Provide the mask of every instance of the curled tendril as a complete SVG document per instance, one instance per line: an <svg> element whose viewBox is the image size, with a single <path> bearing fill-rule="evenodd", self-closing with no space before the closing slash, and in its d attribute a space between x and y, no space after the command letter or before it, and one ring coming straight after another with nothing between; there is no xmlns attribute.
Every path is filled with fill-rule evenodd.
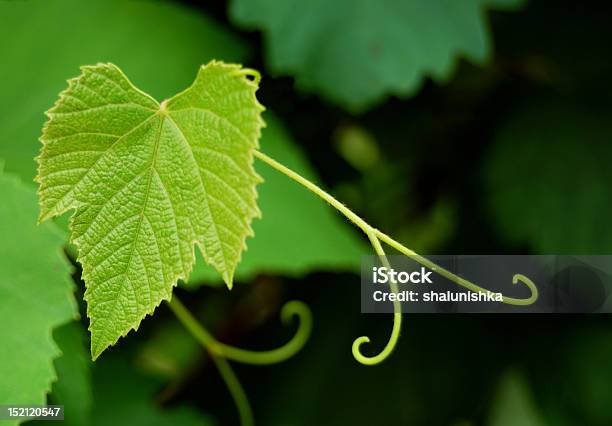
<svg viewBox="0 0 612 426"><path fill-rule="evenodd" d="M367 365L375 365L385 360L393 351L398 341L401 329L402 319L402 312L394 312L393 321L393 326L391 334L387 343L381 352L374 356L364 356L361 352L361 346L366 343L370 343L370 338L366 336L362 336L355 339L352 345L352 353L355 359L362 364Z"/></svg>
<svg viewBox="0 0 612 426"><path fill-rule="evenodd" d="M312 316L309 307L300 301L288 301L281 310L281 321L288 326L292 318L296 317L299 321L298 329L290 341L278 348L266 351L255 351L238 348L219 342L197 321L178 299L175 295L168 303L173 312L203 346L210 352L220 357L234 361L248 364L267 365L281 362L293 356L304 346L310 335L312 328Z"/></svg>
<svg viewBox="0 0 612 426"><path fill-rule="evenodd" d="M373 247L385 267L390 268L389 262L383 249L380 243L381 240L401 253L415 260L415 261L461 286L475 292L485 292L485 289L439 266L427 259L410 250L385 234L373 228L370 228L365 231ZM402 320L401 307L399 301L393 301L393 307L394 311L393 316L393 327L388 342L380 353L372 357L364 356L361 352L361 345L371 342L368 336L361 336L354 341L352 347L352 354L357 361L365 365L375 365L385 360L392 352L396 345L400 335ZM530 305L536 301L538 297L538 290L533 281L524 275L520 274L515 274L512 279L513 284L522 283L528 287L531 293L529 297L525 299L520 299L504 296L502 297L503 303L520 306ZM390 286L392 292L398 292L397 284L392 281Z"/></svg>
<svg viewBox="0 0 612 426"><path fill-rule="evenodd" d="M262 365L267 365L281 362L291 357L301 350L308 339L312 329L312 315L310 310L307 305L299 301L294 300L286 303L281 310L281 320L284 325L289 325L293 317L298 318L299 324L297 330L291 339L281 347L275 349L264 351L255 351L247 350L226 345L217 341L213 349L219 355L231 360L247 364Z"/></svg>
<svg viewBox="0 0 612 426"><path fill-rule="evenodd" d="M413 251L407 248L387 235L378 230L373 230L379 239L403 254L438 274L467 289L474 292L486 292L486 289L471 282L437 265L433 262L419 255ZM532 304L538 299L539 293L537 288L533 281L524 275L516 273L513 277L513 284L520 282L526 285L530 291L530 297L523 299L502 296L503 303L511 305L523 306Z"/></svg>
<svg viewBox="0 0 612 426"><path fill-rule="evenodd" d="M393 351L398 341L401 329L402 319L401 305L399 301L394 300L393 305L394 314L393 317L393 326L391 334L387 343L381 352L377 355L368 357L361 353L361 346L366 343L370 343L370 338L366 336L362 336L354 340L352 347L352 354L357 361L365 365L375 365L385 360ZM385 267L390 268L389 262L374 229L370 227L364 231L368 237L372 246ZM394 280L391 280L390 286L393 293L398 291L397 284Z"/></svg>
<svg viewBox="0 0 612 426"><path fill-rule="evenodd" d="M525 299L520 299L508 298L504 296L505 300L505 303L508 303L516 305L529 305L534 303L538 299L539 293L537 287L531 279L522 274L515 274L513 277L513 284L518 284L516 283L521 282L527 286L530 290L531 294L529 298Z"/></svg>
<svg viewBox="0 0 612 426"><path fill-rule="evenodd" d="M250 77L255 85L259 85L260 79L261 81L261 76L259 72L253 69L245 68L241 68L240 70L236 71L236 74L241 75L248 77Z"/></svg>

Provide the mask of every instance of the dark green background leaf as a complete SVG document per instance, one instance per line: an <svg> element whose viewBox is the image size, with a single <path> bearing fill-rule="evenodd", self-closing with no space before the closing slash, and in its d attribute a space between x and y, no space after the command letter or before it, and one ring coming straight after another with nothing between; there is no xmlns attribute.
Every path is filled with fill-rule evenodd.
<svg viewBox="0 0 612 426"><path fill-rule="evenodd" d="M612 153L612 127L609 113L569 106L562 103L537 102L518 111L501 127L485 163L485 176L488 202L501 235L511 242L519 245L526 244L535 251L544 254L601 254L609 252L612 247L612 235L601 230L606 229L612 207L608 187L612 181L612 169L609 164Z"/></svg>
<svg viewBox="0 0 612 426"><path fill-rule="evenodd" d="M93 400L91 371L92 363L90 357L88 339L85 328L78 322L73 321L55 330L53 336L63 354L55 362L58 379L53 385L50 401L54 404L64 405L64 425L85 425L90 423Z"/></svg>
<svg viewBox="0 0 612 426"><path fill-rule="evenodd" d="M37 226L38 206L35 190L23 184L17 178L0 172L0 193L2 197L0 204L0 336L0 405L43 405L46 401L46 395L51 389L51 383L57 378L52 360L62 354L51 336L54 328L73 319L77 314L75 300L73 294L74 286L70 278L72 269L62 250L64 235L52 224ZM8 424L17 424L11 420Z"/></svg>
<svg viewBox="0 0 612 426"><path fill-rule="evenodd" d="M230 11L235 22L249 29L256 28L262 30L266 45L266 58L269 66L275 73L295 75L298 86L318 93L354 111L361 111L390 94L405 96L413 95L421 86L427 76L439 82L447 81L455 69L457 56L462 56L478 64L483 64L489 59L492 44L484 16L486 8L516 8L523 0L411 0L407 1L381 0L354 1L348 0L284 1L264 0L232 0Z"/></svg>

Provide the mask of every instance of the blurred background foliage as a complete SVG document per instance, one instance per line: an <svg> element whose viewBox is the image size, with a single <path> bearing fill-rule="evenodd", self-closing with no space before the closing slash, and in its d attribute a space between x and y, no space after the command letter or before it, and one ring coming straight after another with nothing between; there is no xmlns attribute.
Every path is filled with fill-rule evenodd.
<svg viewBox="0 0 612 426"><path fill-rule="evenodd" d="M422 254L479 253L605 254L612 246L605 220L611 209L607 188L611 182L612 106L610 6L599 2L491 0L284 1L280 0L181 1L177 0L0 0L0 94L0 154L7 175L17 175L34 194L35 161L44 114L81 65L112 60L139 86L161 100L190 84L199 65L213 59L240 62L263 72L260 100L267 108L262 150L320 183L373 224ZM277 319L283 302L297 297L312 306L315 323L312 338L301 353L281 365L266 367L235 366L261 425L405 424L467 426L544 425L612 425L612 324L607 316L460 316L406 315L406 328L395 353L382 365L367 368L356 363L349 352L353 338L365 334L373 336L372 352L384 343L390 327L390 316L360 315L357 269L360 255L368 251L361 236L325 205L272 170L255 164L266 181L259 189L263 219L255 223L256 238L251 240L238 276L244 284L228 292L200 259L189 283L177 291L195 314L224 342L250 348L273 348L292 335ZM58 374L49 401L66 405L67 424L235 424L236 411L212 363L164 306L95 364L90 361L83 302L80 320L55 329L52 336L64 354L54 362ZM23 271L24 281L43 280L32 256L32 268ZM82 301L83 284L76 263L77 300ZM24 209L19 212L34 222L37 214Z"/></svg>

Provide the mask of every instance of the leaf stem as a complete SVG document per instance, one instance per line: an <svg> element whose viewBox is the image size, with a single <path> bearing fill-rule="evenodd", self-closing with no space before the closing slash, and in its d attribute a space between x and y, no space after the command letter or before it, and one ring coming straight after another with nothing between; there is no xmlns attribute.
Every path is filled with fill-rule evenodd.
<svg viewBox="0 0 612 426"><path fill-rule="evenodd" d="M335 209L339 211L363 231L367 233L367 230L373 229L369 224L339 201L321 188L305 178L258 150L254 150L254 156L278 171L284 174L301 185L305 187L318 196L332 205Z"/></svg>
<svg viewBox="0 0 612 426"><path fill-rule="evenodd" d="M455 283L474 292L485 292L485 289L439 266L408 248L370 225L327 192L315 184L258 150L254 150L254 156L260 160L306 188L327 202L344 215L367 235L374 249L381 259L388 264L385 254L380 244L381 240L396 250L435 272ZM367 336L360 337L353 342L352 351L356 360L367 365L377 364L389 356L397 342L401 327L401 308L398 302L394 302L394 315L393 328L388 343L380 353L373 357L364 357L359 350L361 345L370 341ZM531 293L527 299L520 299L503 296L503 303L514 305L528 305L534 303L538 297L538 290L534 283L526 276L516 273L513 278L513 284L521 282L527 286ZM397 291L396 284L392 283L392 291Z"/></svg>
<svg viewBox="0 0 612 426"><path fill-rule="evenodd" d="M177 296L173 295L172 299L167 302L170 308L179 320L185 327L204 347L211 357L230 393L238 411L241 426L254 426L254 420L251 407L247 397L238 379L227 361L215 348L216 341L213 336L204 329L179 300Z"/></svg>
<svg viewBox="0 0 612 426"><path fill-rule="evenodd" d="M248 398L237 377L227 360L210 352L209 352L223 380L226 384L238 411L241 426L254 426L254 419L252 410Z"/></svg>

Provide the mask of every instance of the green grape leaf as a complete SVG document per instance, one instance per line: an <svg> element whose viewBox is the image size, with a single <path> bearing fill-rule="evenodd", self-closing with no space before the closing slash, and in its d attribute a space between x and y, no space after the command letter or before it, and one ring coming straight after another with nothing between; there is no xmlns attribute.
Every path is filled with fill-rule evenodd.
<svg viewBox="0 0 612 426"><path fill-rule="evenodd" d="M520 247L526 245L539 254L599 254L611 252L612 244L611 234L601 231L607 226L610 207L609 184L612 180L612 170L609 166L609 159L612 155L612 129L609 118L609 112L584 111L577 107L560 102L538 101L519 109L500 129L484 162L486 166L483 173L488 205L498 231L505 240Z"/></svg>
<svg viewBox="0 0 612 426"><path fill-rule="evenodd" d="M256 202L256 186L261 179L253 169L253 152L257 147L263 121L260 116L263 109L255 97L259 79L254 71L215 61L201 67L193 86L160 104L134 87L123 73L111 63L82 67L82 75L72 80L48 115L41 139L44 148L38 158L39 170L41 221L75 208L71 221L71 240L76 245L87 288L85 294L90 322L92 356L95 360L102 351L133 329L164 300L168 300L178 279L187 280L194 262L194 245L198 245L206 261L220 273L227 285L231 287L235 269L240 260L247 236L252 236L251 220L260 215Z"/></svg>
<svg viewBox="0 0 612 426"><path fill-rule="evenodd" d="M63 234L51 223L36 227L38 208L35 191L7 174L0 174L0 236L0 299L1 303L0 320L2 331L2 343L0 347L0 405L43 405L56 375L52 360L61 354L52 336L52 329L69 321L77 315L76 304L73 294L74 287L70 275L72 268L62 252ZM17 424L10 420L7 424Z"/></svg>
<svg viewBox="0 0 612 426"><path fill-rule="evenodd" d="M350 0L324 1L232 0L230 14L235 22L245 27L261 29L266 43L268 64L275 73L294 75L299 87L322 94L327 98L357 112L383 100L386 95L408 96L414 94L428 76L442 83L450 78L455 66L457 55L461 55L478 64L484 64L490 56L491 42L484 16L484 8L516 8L523 0L412 0L399 2L394 0L368 0L355 2Z"/></svg>

